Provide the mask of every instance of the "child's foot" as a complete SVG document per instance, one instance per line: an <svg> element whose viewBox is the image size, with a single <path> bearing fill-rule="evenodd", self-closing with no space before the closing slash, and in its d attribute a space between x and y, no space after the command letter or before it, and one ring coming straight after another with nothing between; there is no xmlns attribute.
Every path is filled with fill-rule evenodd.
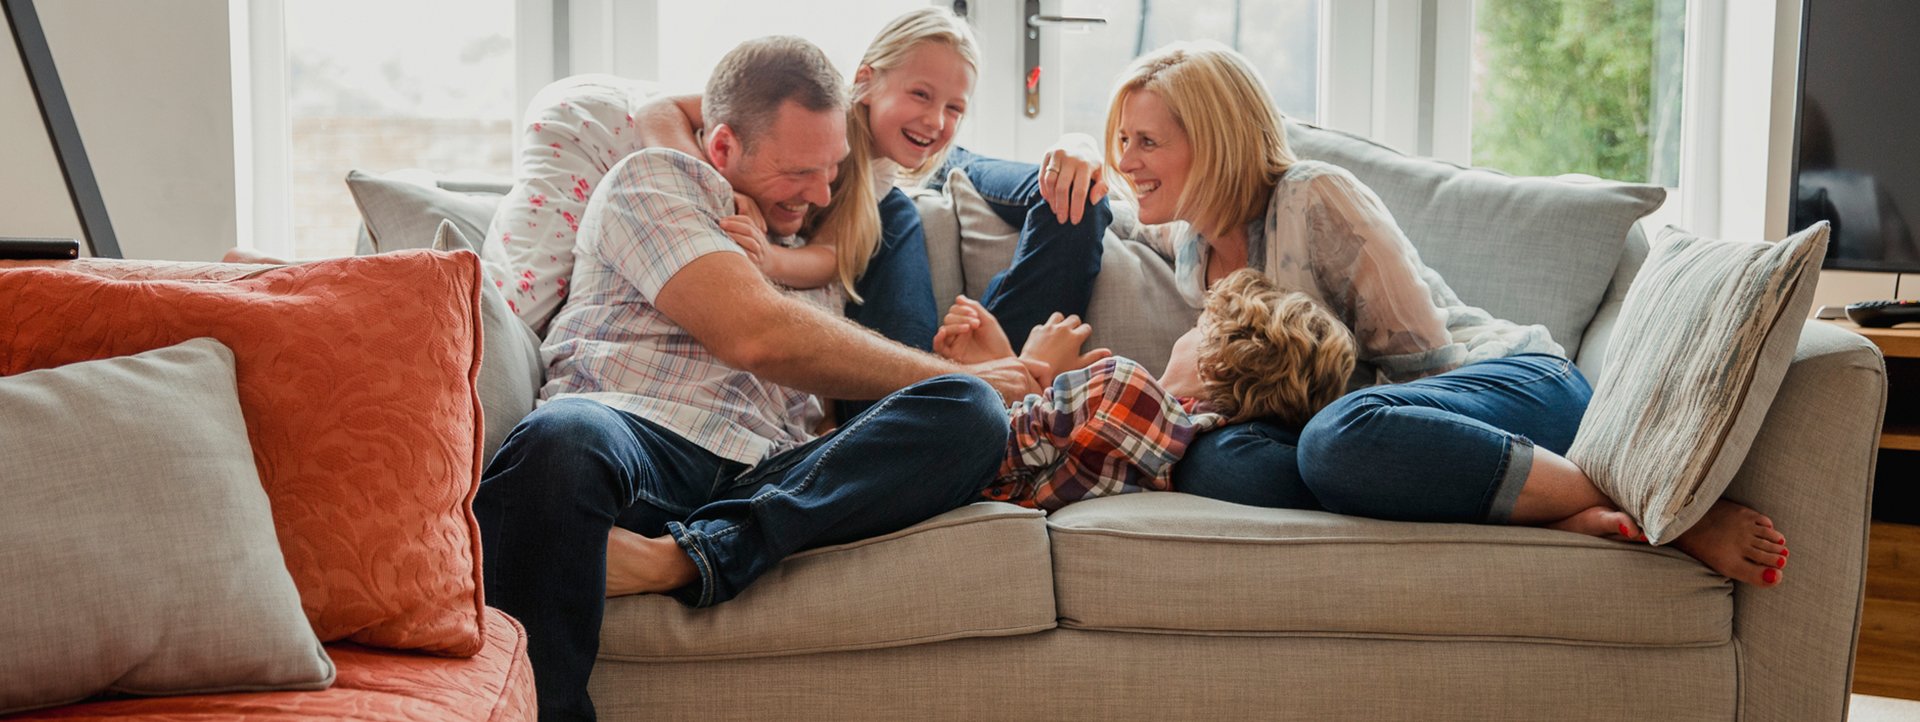
<svg viewBox="0 0 1920 722"><path fill-rule="evenodd" d="M607 556L606 597L614 597L634 594L666 592L693 582L699 575L690 558L669 535L650 539L618 526L609 531Z"/></svg>
<svg viewBox="0 0 1920 722"><path fill-rule="evenodd" d="M1723 499L1716 502L1702 519L1672 542L1672 546L1692 556L1723 576L1760 587L1775 586L1782 578L1788 552L1783 535L1775 530L1769 518L1752 509Z"/></svg>
<svg viewBox="0 0 1920 722"><path fill-rule="evenodd" d="M1559 521L1546 524L1548 528L1622 541L1631 541L1643 538L1639 529L1630 515L1611 506L1599 505L1585 509Z"/></svg>

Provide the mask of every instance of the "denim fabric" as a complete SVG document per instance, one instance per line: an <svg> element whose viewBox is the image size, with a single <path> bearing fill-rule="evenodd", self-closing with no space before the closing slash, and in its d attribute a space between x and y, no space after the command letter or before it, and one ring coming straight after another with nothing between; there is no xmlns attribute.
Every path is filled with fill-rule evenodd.
<svg viewBox="0 0 1920 722"><path fill-rule="evenodd" d="M855 281L854 288L864 302L847 302L843 310L847 318L888 338L929 353L945 306L936 305L922 220L916 207L902 190L894 188L878 204L883 236L864 273ZM874 400L839 400L834 409L838 425L843 425L872 406Z"/></svg>
<svg viewBox="0 0 1920 722"><path fill-rule="evenodd" d="M684 603L702 607L730 599L787 555L809 547L845 542L895 531L972 501L991 477L1005 451L1008 422L998 394L977 378L952 374L917 383L881 400L838 432L768 458L752 468L721 458L642 418L585 399L563 398L544 404L519 424L489 467L474 503L482 537L487 602L519 619L527 627L542 719L592 719L593 707L586 690L598 649L605 594L607 533L614 524L647 536L671 534L699 569L699 581L670 593Z"/></svg>
<svg viewBox="0 0 1920 722"><path fill-rule="evenodd" d="M1503 523L1525 479L1534 445L1563 454L1570 446L1592 391L1573 362L1555 355L1527 354L1483 362L1408 383L1371 387L1345 396L1319 413L1297 434L1272 421L1255 421L1227 427L1200 437L1175 471L1175 490L1241 503L1272 507L1318 509L1357 516L1408 521Z"/></svg>
<svg viewBox="0 0 1920 722"><path fill-rule="evenodd" d="M996 215L1009 225L1020 229L1019 245L1011 265L988 283L979 301L996 316L1017 352L1023 345L1032 327L1043 323L1053 312L1086 316L1096 278L1100 271L1105 233L1113 218L1105 198L1088 206L1078 224L1058 222L1051 206L1039 193L1040 168L1033 164L993 159L956 148L949 155L946 166L933 175L936 181L943 180L950 168L960 168Z"/></svg>

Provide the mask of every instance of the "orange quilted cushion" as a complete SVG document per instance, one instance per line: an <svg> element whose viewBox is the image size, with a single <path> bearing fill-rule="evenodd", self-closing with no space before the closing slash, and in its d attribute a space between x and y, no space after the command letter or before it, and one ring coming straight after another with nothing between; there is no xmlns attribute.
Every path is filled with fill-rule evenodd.
<svg viewBox="0 0 1920 722"><path fill-rule="evenodd" d="M278 267L97 261L0 268L0 374L8 375L87 360L133 354L208 335L232 348L237 361L238 392L260 476L271 501L277 534L308 618L322 642L345 639L372 646L468 657L481 648L483 619L477 526L470 508L479 473L479 410L474 384L479 359L478 260L473 254L418 251Z"/></svg>
<svg viewBox="0 0 1920 722"><path fill-rule="evenodd" d="M488 609L487 641L478 655L468 659L444 659L409 653L375 650L344 643L326 645L338 671L335 684L328 690L197 695L116 700L72 705L0 719L139 720L151 722L245 719L253 722L348 719L378 722L424 722L468 720L534 720L536 713L534 680L526 652L526 635L517 621L496 609Z"/></svg>

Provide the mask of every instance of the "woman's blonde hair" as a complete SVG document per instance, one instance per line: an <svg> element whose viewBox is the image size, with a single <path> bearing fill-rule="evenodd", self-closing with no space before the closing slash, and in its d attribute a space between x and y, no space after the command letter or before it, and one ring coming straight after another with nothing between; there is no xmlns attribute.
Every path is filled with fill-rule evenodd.
<svg viewBox="0 0 1920 722"><path fill-rule="evenodd" d="M1134 93L1146 91L1158 95L1190 139L1192 157L1188 181L1177 203L1177 217L1188 221L1205 237L1217 238L1254 219L1263 216L1276 183L1296 159L1288 145L1280 115L1258 72L1238 52L1212 41L1174 43L1137 58L1117 80L1105 124L1105 162L1116 175L1121 152L1118 129L1124 105Z"/></svg>
<svg viewBox="0 0 1920 722"><path fill-rule="evenodd" d="M1200 322L1202 336L1197 351L1197 366L1205 398L1232 423L1258 417L1277 417L1285 424L1299 429L1317 412L1343 395L1356 363L1355 341L1345 325L1304 293L1280 291L1266 277L1253 269L1240 269L1211 289Z"/></svg>
<svg viewBox="0 0 1920 722"><path fill-rule="evenodd" d="M901 65L920 43L939 42L948 45L977 73L980 64L977 43L965 22L945 8L928 6L896 17L877 34L858 65L874 69L863 83L856 75L850 90L852 101L848 113L849 154L842 162L832 188L832 199L827 206L815 210L808 224L811 236L836 238L839 280L853 302L863 302L854 288L855 281L864 273L880 242L882 230L872 178L874 138L867 105L861 102L879 83L882 76ZM902 171L907 178L921 178L943 164L950 144L920 166Z"/></svg>

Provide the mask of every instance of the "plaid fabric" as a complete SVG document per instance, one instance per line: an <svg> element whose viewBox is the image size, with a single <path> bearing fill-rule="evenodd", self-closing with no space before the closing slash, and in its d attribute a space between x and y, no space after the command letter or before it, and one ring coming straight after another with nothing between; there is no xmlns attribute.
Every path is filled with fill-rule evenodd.
<svg viewBox="0 0 1920 722"><path fill-rule="evenodd" d="M1197 412L1195 399L1178 399L1168 394L1146 370L1129 359L1114 357L1077 371L1060 374L1043 394L1032 394L1011 406L1008 451L994 483L982 492L985 498L1052 510L1083 499L1133 492L1171 490L1171 468L1199 433L1218 427L1225 420L1217 414Z"/></svg>
<svg viewBox="0 0 1920 722"><path fill-rule="evenodd" d="M679 270L707 253L745 253L717 226L720 219L736 212L730 184L711 166L677 151L655 149L633 154L612 169L595 191L580 224L570 293L541 347L549 379L541 391L542 401L571 396L588 398L656 422L718 456L748 464L810 440L824 413L819 399L730 367L652 304L658 293ZM783 291L838 315L841 307L833 285L821 289Z"/></svg>

